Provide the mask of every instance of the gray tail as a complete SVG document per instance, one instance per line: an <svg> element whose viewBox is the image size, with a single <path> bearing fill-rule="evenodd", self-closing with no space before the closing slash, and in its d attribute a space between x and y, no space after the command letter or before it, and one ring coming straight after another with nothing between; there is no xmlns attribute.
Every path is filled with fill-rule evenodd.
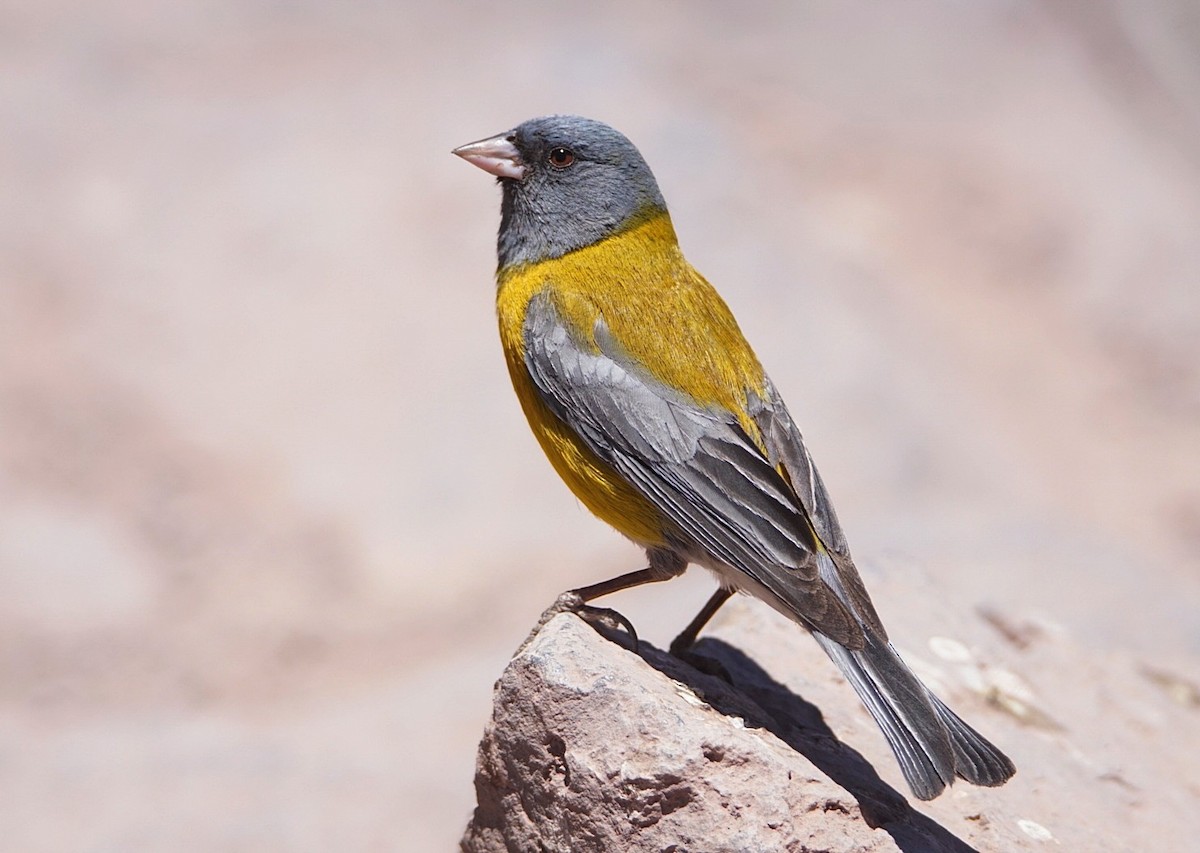
<svg viewBox="0 0 1200 853"><path fill-rule="evenodd" d="M937 796L958 777L977 785L1000 786L1014 774L1016 768L1004 754L960 718L926 688L888 643L868 634L863 650L852 651L814 631L814 636L851 684L881 729L896 756L906 780L917 799L928 800Z"/></svg>

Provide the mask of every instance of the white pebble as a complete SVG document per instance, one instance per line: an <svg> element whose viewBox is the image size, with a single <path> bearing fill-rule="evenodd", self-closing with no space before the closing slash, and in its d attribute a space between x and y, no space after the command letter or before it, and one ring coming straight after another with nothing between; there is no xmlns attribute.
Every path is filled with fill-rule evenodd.
<svg viewBox="0 0 1200 853"><path fill-rule="evenodd" d="M929 641L929 647L936 656L946 661L956 663L967 663L971 661L972 657L970 650L962 643L954 639L943 637L932 637Z"/></svg>
<svg viewBox="0 0 1200 853"><path fill-rule="evenodd" d="M1031 686L1015 673L1004 669L996 669L990 673L992 685L998 690L1006 695L1010 696L1029 704L1033 703L1036 697Z"/></svg>
<svg viewBox="0 0 1200 853"><path fill-rule="evenodd" d="M1040 824L1028 819L1021 819L1017 821L1019 827L1026 835L1035 840L1040 841L1051 841L1055 840L1051 832L1046 828Z"/></svg>

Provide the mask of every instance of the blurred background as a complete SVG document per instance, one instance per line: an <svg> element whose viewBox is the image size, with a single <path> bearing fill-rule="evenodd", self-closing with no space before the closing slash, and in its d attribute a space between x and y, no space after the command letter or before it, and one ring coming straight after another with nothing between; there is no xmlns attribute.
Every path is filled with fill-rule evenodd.
<svg viewBox="0 0 1200 853"><path fill-rule="evenodd" d="M522 419L501 360L492 307L499 189L448 150L540 114L571 111L608 121L634 139L657 174L688 257L723 292L805 431L867 579L913 565L950 599L1049 619L1098 649L1119 649L1196 674L1200 657L1200 7L1183 0L869 3L443 3L20 1L0 4L0 732L0 836L9 850L451 849L470 814L474 749L489 712L491 684L540 612L561 590L641 567L641 554L581 509L546 464ZM713 582L696 569L670 586L627 593L617 603L650 642L665 643L708 595ZM878 602L894 637L926 631L900 602Z"/></svg>

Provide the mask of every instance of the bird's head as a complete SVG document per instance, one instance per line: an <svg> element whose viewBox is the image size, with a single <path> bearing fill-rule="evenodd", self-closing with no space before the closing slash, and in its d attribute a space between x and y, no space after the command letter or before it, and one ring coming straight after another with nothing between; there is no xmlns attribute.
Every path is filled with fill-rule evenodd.
<svg viewBox="0 0 1200 853"><path fill-rule="evenodd" d="M498 243L500 268L561 257L624 230L645 217L667 210L652 172L636 147L622 134L601 122L576 116L557 115L531 119L504 133L459 147L452 152L497 177L503 189L502 215Z"/></svg>

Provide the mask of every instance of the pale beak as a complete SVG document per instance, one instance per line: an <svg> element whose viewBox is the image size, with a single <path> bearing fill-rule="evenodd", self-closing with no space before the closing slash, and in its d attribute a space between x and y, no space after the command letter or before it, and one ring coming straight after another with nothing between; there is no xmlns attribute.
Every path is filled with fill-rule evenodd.
<svg viewBox="0 0 1200 853"><path fill-rule="evenodd" d="M510 139L510 134L506 133L457 147L452 152L485 171L498 177L519 180L525 176L526 168L516 147Z"/></svg>

